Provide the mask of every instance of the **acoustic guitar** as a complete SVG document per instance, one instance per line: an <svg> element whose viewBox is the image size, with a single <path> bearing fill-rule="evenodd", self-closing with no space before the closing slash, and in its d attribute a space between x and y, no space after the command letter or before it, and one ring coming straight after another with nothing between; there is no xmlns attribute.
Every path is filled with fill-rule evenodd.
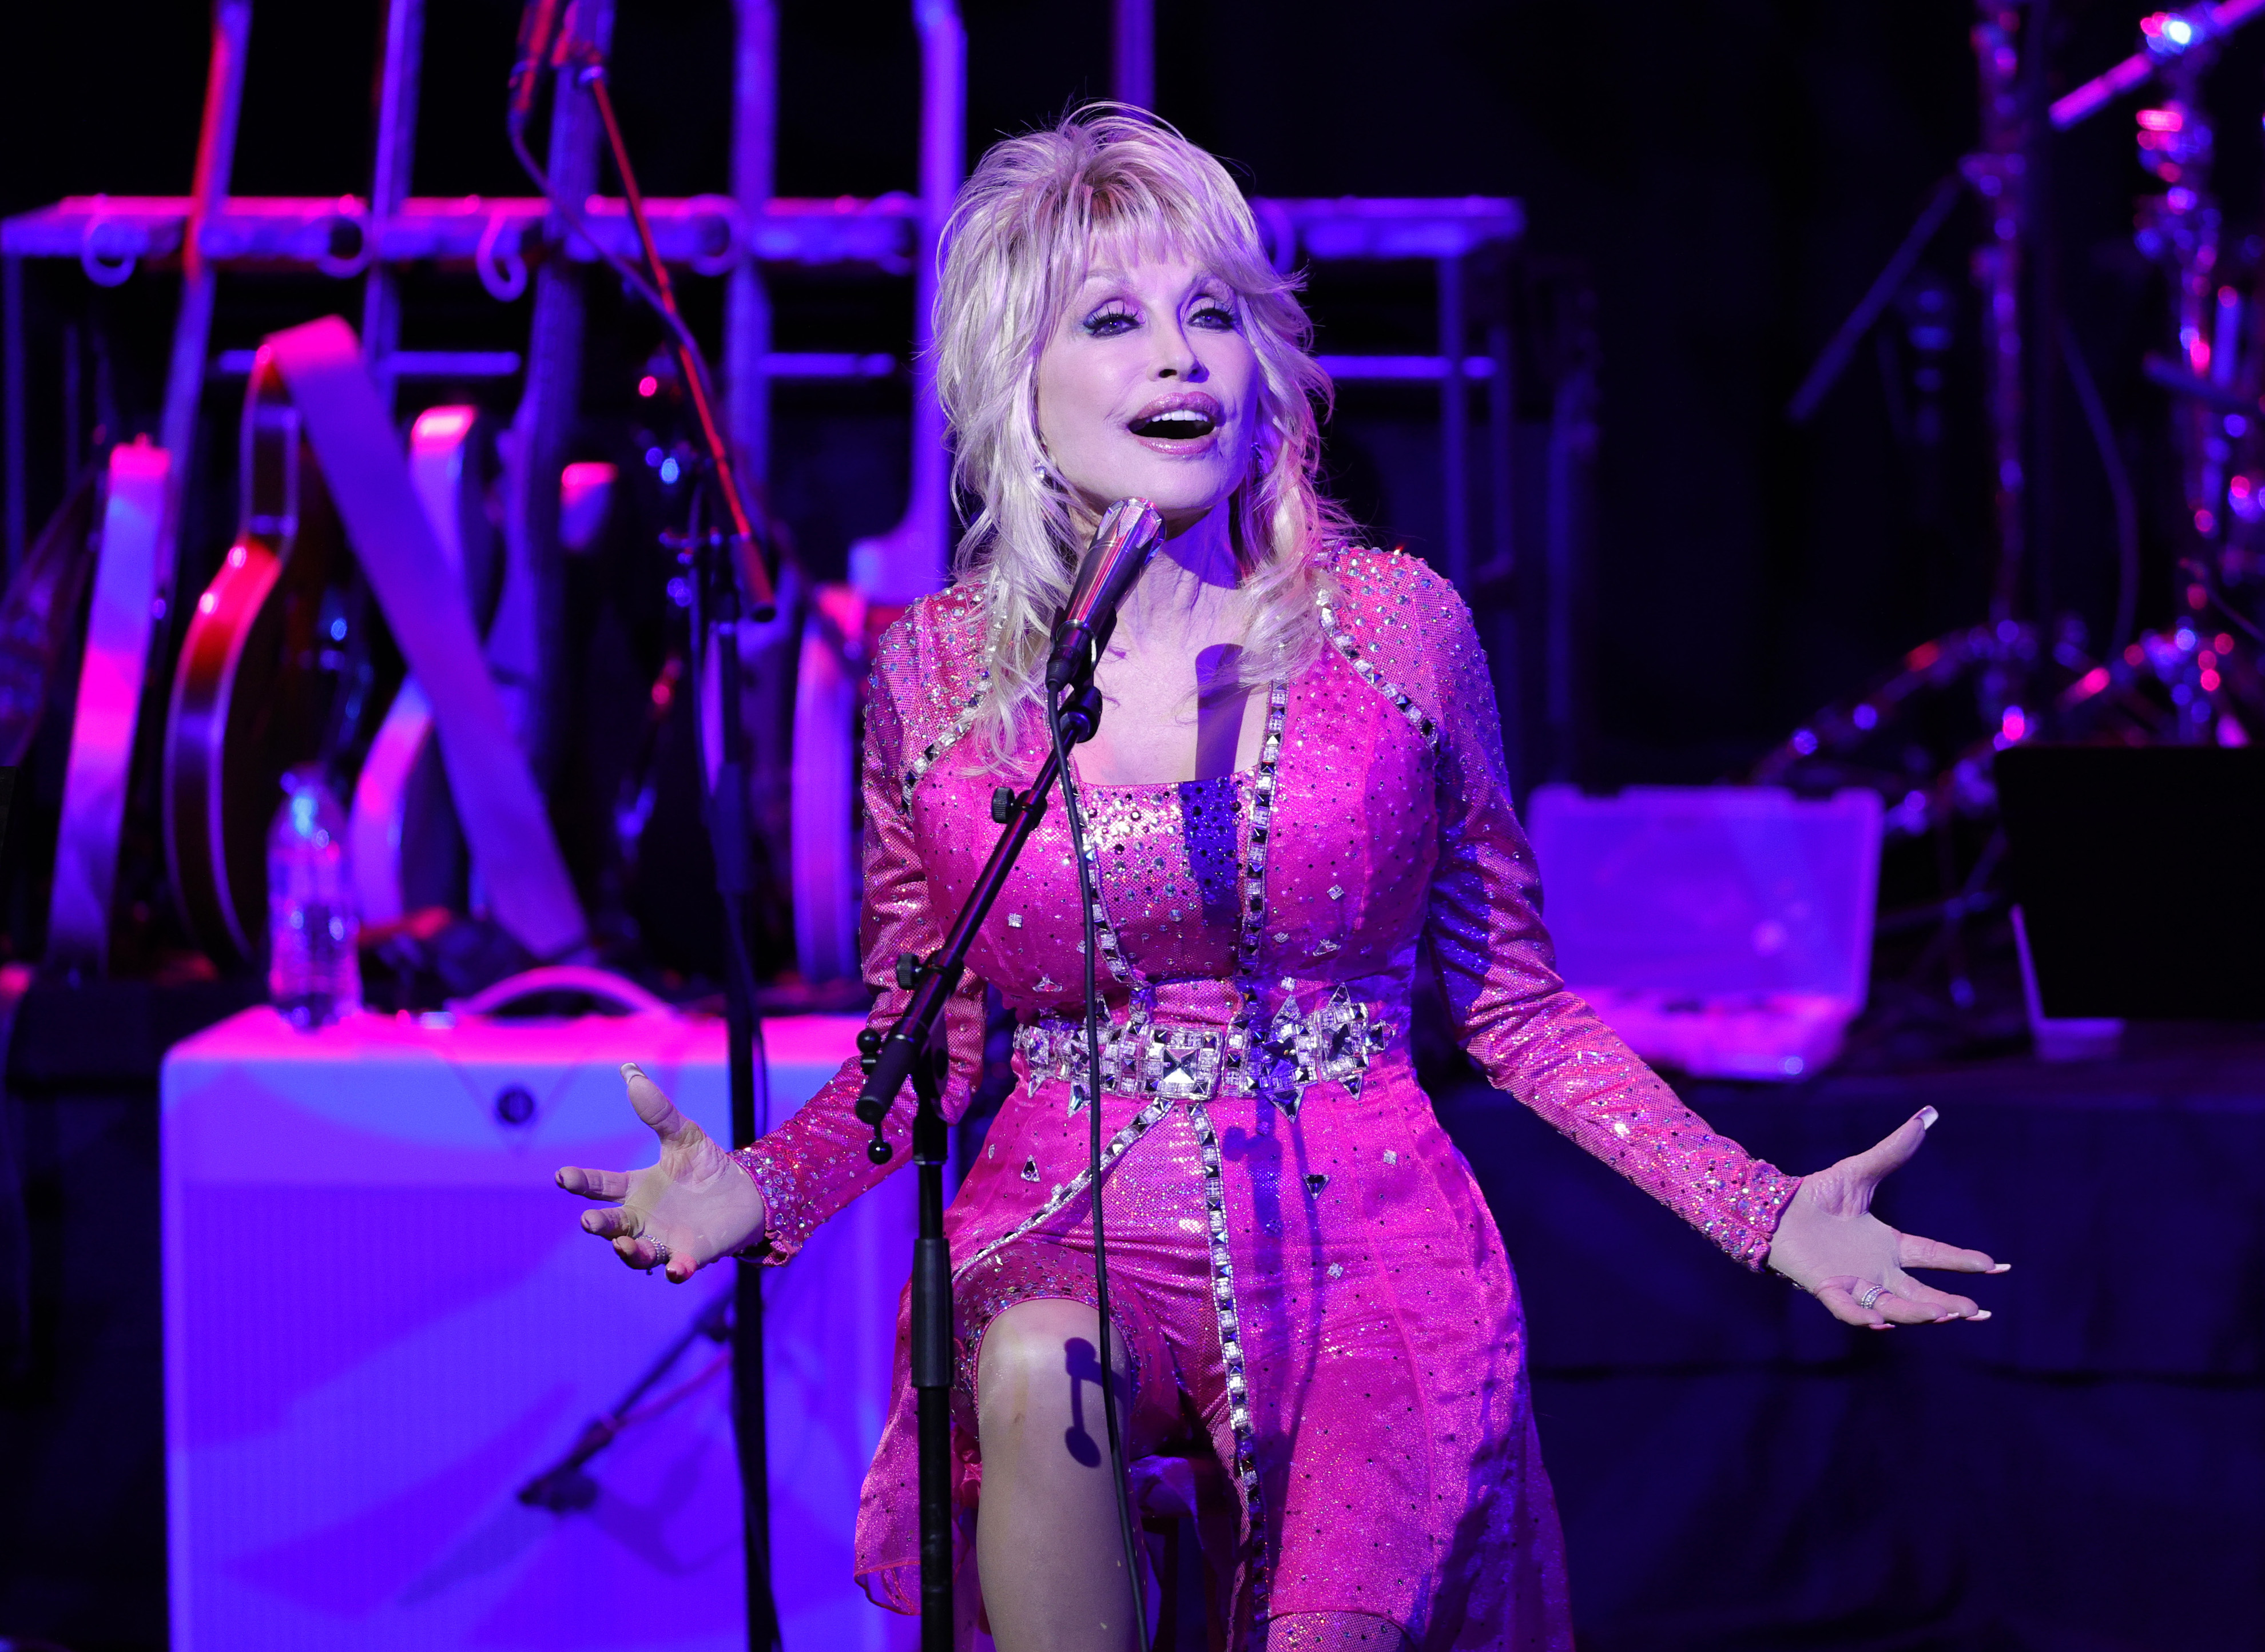
<svg viewBox="0 0 2265 1652"><path fill-rule="evenodd" d="M143 441L116 446L109 456L60 821L47 929L47 955L50 964L103 971L109 963L113 911L139 725L149 680L159 580L158 560L171 464L167 451Z"/></svg>
<svg viewBox="0 0 2265 1652"><path fill-rule="evenodd" d="M255 357L242 421L243 503L240 531L190 617L173 683L165 748L165 842L173 889L191 935L218 963L258 966L266 955L266 838L286 773L302 763L324 761L337 789L352 777L404 673L401 658L348 550L335 506L267 345Z"/></svg>
<svg viewBox="0 0 2265 1652"><path fill-rule="evenodd" d="M437 719L421 685L412 674L402 682L373 741L353 788L350 819L350 857L360 914L366 929L394 923L423 908L464 906L465 850L439 746ZM476 630L485 635L506 575L504 547L484 506L498 462L493 423L472 405L443 405L428 409L415 418L410 435L409 474L455 582L455 590L432 598L467 602Z"/></svg>

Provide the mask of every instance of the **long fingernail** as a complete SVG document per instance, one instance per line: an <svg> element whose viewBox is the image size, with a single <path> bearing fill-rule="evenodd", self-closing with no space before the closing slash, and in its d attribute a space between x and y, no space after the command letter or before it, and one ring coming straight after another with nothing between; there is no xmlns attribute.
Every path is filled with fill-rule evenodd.
<svg viewBox="0 0 2265 1652"><path fill-rule="evenodd" d="M1992 1317L1992 1312L1988 1310L1978 1310L1967 1316L1970 1322L1979 1322L1989 1320Z"/></svg>
<svg viewBox="0 0 2265 1652"><path fill-rule="evenodd" d="M2013 1265L2009 1263L1999 1262L1993 1264L1989 1272L1996 1274L2010 1270Z"/></svg>
<svg viewBox="0 0 2265 1652"><path fill-rule="evenodd" d="M632 1080L645 1077L639 1066L634 1061L624 1061L620 1067L625 1078Z"/></svg>
<svg viewBox="0 0 2265 1652"><path fill-rule="evenodd" d="M1930 1129L1936 1121L1939 1116L1937 1110L1931 1105L1922 1109L1917 1116L1923 1129Z"/></svg>

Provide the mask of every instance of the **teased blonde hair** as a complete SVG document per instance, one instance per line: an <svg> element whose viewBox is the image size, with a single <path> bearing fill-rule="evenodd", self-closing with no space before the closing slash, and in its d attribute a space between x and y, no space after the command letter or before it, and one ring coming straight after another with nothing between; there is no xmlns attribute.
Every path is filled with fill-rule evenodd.
<svg viewBox="0 0 2265 1652"><path fill-rule="evenodd" d="M1055 127L1001 142L984 156L956 200L936 307L936 384L954 438L956 484L978 507L954 554L957 575L982 571L994 665L976 723L994 757L1012 750L1025 709L1039 702L1045 648L1052 619L1067 598L1093 518L1048 475L1037 423L1036 371L1040 354L1096 258L1162 253L1186 258L1231 287L1258 370L1259 435L1252 471L1230 499L1230 528L1251 613L1238 679L1248 683L1297 674L1321 646L1313 600L1314 552L1351 536L1350 520L1317 488L1320 442L1316 407L1328 411L1333 387L1310 351L1312 326L1295 295L1299 282L1271 266L1249 208L1221 164L1154 117L1125 105L1095 104L1074 112Z"/></svg>

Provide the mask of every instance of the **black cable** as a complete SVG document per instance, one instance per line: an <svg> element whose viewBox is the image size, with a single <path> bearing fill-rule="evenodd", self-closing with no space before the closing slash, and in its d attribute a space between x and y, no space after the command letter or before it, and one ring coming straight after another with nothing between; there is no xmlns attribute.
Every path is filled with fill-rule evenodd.
<svg viewBox="0 0 2265 1652"><path fill-rule="evenodd" d="M1093 1218L1101 1388L1111 1465L1138 1648L1148 1647L1141 1574L1137 1561L1126 1470L1114 1395L1110 1306L1103 1215L1102 1113L1100 1000L1097 976L1097 879L1087 859L1085 830L1061 725L1060 695L1049 694L1047 713L1081 893L1084 963L1083 972L1089 1126L1089 1179Z"/></svg>
<svg viewBox="0 0 2265 1652"><path fill-rule="evenodd" d="M516 159L546 201L605 263L608 265L660 320L688 356L692 369L700 375L703 391L713 399L712 380L704 354L688 326L643 273L609 249L598 237L578 206L556 191L545 170L535 159L526 143L524 125L515 119L507 121L507 135Z"/></svg>

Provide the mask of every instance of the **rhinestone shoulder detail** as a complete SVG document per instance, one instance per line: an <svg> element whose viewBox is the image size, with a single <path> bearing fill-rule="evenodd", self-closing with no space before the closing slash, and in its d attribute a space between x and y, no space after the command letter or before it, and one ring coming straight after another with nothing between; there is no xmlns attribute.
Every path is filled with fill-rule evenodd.
<svg viewBox="0 0 2265 1652"><path fill-rule="evenodd" d="M1429 746L1437 747L1440 733L1437 718L1417 701L1404 683L1386 672L1375 656L1374 637L1357 637L1347 626L1340 609L1344 607L1344 591L1333 582L1325 579L1316 595L1317 612L1323 636L1361 678L1390 702ZM1415 561L1401 556L1385 557L1379 552L1366 551L1335 552L1325 565L1330 573L1354 576L1373 571L1375 564ZM1408 603L1411 597L1405 592L1398 593L1396 605ZM1378 580L1380 598L1383 580Z"/></svg>
<svg viewBox="0 0 2265 1652"><path fill-rule="evenodd" d="M912 751L900 775L900 803L908 809L920 781L937 761L972 731L992 677L996 651L996 639L988 636L980 585L972 580L918 600L883 640L883 651L901 647L907 654L926 654L932 645L936 661L914 660L913 680L928 679L932 697L952 708L942 728ZM975 666L971 685L965 673L970 661ZM954 661L960 663L958 672L949 669ZM950 686L954 676L963 687ZM976 636L983 637L979 654Z"/></svg>

